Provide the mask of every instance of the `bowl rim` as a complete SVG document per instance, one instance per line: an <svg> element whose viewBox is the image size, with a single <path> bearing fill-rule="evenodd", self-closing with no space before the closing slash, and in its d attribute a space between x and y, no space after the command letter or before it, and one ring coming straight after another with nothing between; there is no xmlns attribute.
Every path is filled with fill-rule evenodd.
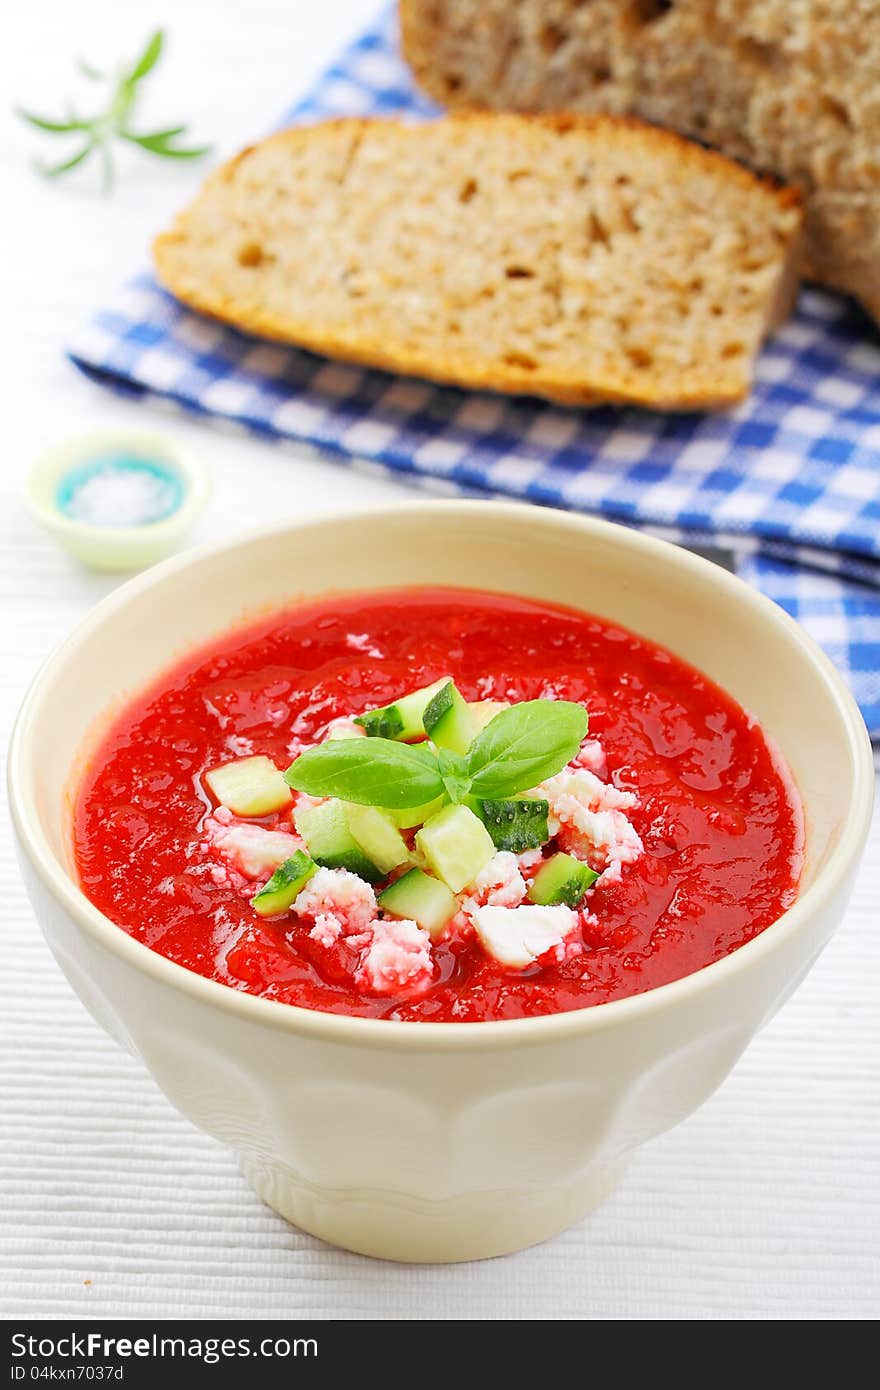
<svg viewBox="0 0 880 1390"><path fill-rule="evenodd" d="M711 561L664 540L603 519L520 503L478 499L416 499L313 511L307 518L269 523L230 538L189 549L124 582L80 619L40 666L22 701L12 734L7 775L11 816L21 849L53 898L97 944L158 983L184 993L206 1006L237 1015L242 1021L308 1037L381 1050L395 1048L438 1051L552 1044L577 1033L590 1033L675 1007L682 1001L721 986L776 951L834 896L856 866L867 837L874 806L874 762L868 732L852 694L826 654L801 626L770 599ZM520 524L531 514L541 522L588 538L609 539L704 577L731 599L748 604L760 619L794 642L830 690L852 758L854 787L847 819L816 879L774 923L735 951L691 974L636 995L588 1007L527 1018L470 1022L397 1021L328 1013L253 995L200 975L172 961L130 936L96 908L58 861L43 830L29 787L29 727L41 697L71 653L110 616L152 585L227 551L247 547L270 537L311 526L355 522L366 516L392 516L420 510L440 522L478 507L489 520L515 518Z"/></svg>

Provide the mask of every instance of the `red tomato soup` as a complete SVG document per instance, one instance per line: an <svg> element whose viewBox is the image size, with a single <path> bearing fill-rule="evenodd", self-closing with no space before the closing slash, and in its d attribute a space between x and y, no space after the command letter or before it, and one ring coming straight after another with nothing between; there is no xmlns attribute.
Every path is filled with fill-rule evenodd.
<svg viewBox="0 0 880 1390"><path fill-rule="evenodd" d="M121 929L174 962L240 991L316 1010L358 1016L445 1022L511 1019L578 1009L638 994L692 973L736 950L772 924L795 898L802 857L802 815L792 781L755 722L721 688L667 651L598 617L520 598L452 589L410 589L322 599L231 634L188 657L124 709L103 741L79 790L75 811L75 854L83 892ZM568 701L589 711L589 731L568 762L534 788L542 845L487 850L481 803L464 800L454 816L471 827L482 868L465 886L440 882L417 825L391 829L391 857L404 861L367 881L355 860L333 861L304 830L322 797L287 791L276 774L335 731L370 744L352 718L445 678L453 679L465 711L494 709L479 702ZM230 810L207 773L262 754L283 804L261 814L261 803ZM444 921L425 924L398 908L396 916L376 900L416 862ZM267 914L251 903L275 870L292 861L312 874L291 903ZM562 898L534 887L539 873L552 858L554 879L569 878Z"/></svg>

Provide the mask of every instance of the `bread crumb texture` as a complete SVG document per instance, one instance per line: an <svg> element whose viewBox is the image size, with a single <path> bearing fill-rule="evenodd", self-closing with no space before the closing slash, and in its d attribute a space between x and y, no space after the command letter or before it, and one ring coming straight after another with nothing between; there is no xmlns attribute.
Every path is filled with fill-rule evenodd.
<svg viewBox="0 0 880 1390"><path fill-rule="evenodd" d="M442 104L533 111L563 109L632 113L714 146L751 167L799 186L806 200L805 270L820 281L855 295L880 319L880 0L441 0L400 0L404 52L422 86Z"/></svg>
<svg viewBox="0 0 880 1390"><path fill-rule="evenodd" d="M692 143L632 120L481 113L452 116L418 126L390 121L342 120L282 132L245 151L210 177L198 197L154 247L159 278L182 301L247 331L340 358L473 388L533 394L568 403L631 402L672 409L723 407L745 396L761 337L791 306L801 212L797 196Z"/></svg>

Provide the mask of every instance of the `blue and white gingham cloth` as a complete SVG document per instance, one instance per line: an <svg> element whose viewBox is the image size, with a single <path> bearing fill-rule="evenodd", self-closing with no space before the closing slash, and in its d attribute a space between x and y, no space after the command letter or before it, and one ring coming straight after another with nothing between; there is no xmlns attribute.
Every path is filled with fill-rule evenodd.
<svg viewBox="0 0 880 1390"><path fill-rule="evenodd" d="M813 632L851 684L873 737L880 738L880 338L848 301L816 290L803 290L795 317L767 344L758 362L755 389L745 405L722 415L663 415L632 409L569 410L531 400L465 392L324 360L302 351L261 342L202 318L179 305L146 272L133 279L70 343L71 359L90 376L116 388L165 399L210 418L236 422L265 439L306 442L342 462L386 470L446 493L503 494L547 505L589 511L684 542L730 548L740 573L771 596ZM393 17L386 16L345 52L282 124L343 114L403 112L428 116L434 109L416 92L398 55Z"/></svg>

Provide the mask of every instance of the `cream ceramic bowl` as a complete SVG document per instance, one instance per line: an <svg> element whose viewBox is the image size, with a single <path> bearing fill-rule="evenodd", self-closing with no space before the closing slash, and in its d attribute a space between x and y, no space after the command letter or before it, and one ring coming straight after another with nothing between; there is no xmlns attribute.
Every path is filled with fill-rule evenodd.
<svg viewBox="0 0 880 1390"><path fill-rule="evenodd" d="M93 611L42 669L23 705L11 749L11 797L26 879L38 919L66 976L96 1019L128 1050L140 1056L168 1097L191 1121L238 1152L246 1177L266 1202L303 1229L352 1250L398 1260L453 1261L497 1255L543 1240L580 1218L611 1192L632 1149L684 1118L716 1090L750 1039L802 980L842 917L868 828L873 792L872 752L857 707L825 656L783 612L723 570L678 548L602 522L518 505L430 501L277 526L233 543L178 558L125 585ZM191 646L221 633L243 618L311 593L413 584L451 584L490 588L580 606L638 630L702 668L753 712L784 753L799 785L807 816L807 857L802 891L795 905L767 931L730 956L685 979L621 1002L529 1020L464 1024L400 1023L326 1015L248 996L188 972L133 940L99 913L76 887L69 845L72 784L109 712Z"/></svg>

